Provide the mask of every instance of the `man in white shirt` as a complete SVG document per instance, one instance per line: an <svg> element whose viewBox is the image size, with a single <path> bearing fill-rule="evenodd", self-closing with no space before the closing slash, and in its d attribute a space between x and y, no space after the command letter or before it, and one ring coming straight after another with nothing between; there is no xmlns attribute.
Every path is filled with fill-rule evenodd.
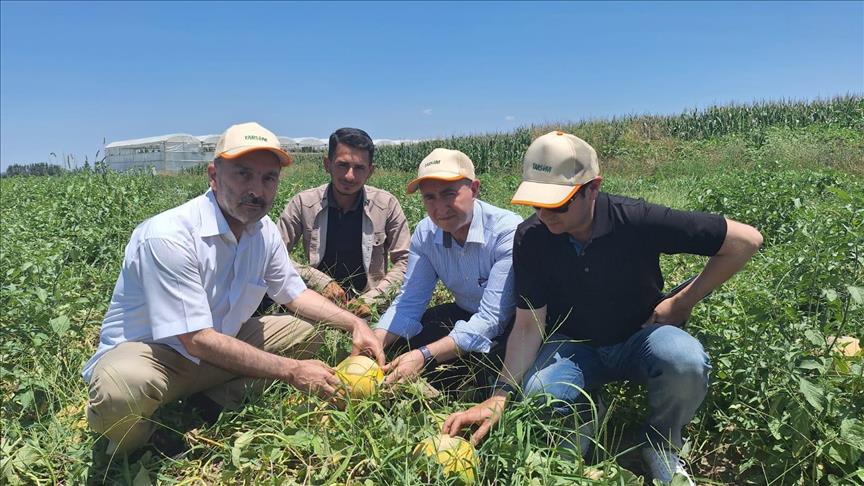
<svg viewBox="0 0 864 486"><path fill-rule="evenodd" d="M254 122L231 126L218 141L215 160L208 167L210 190L191 201L150 218L135 229L126 248L123 265L101 331L99 348L81 373L90 386L87 418L92 429L109 437L108 453L128 452L146 443L154 429L150 417L160 405L200 392L225 408L237 408L248 389L261 389L267 380L280 379L304 391L327 397L336 392L339 382L331 368L319 361L309 359L322 343L315 322L324 322L353 333L353 354L366 353L383 365L382 346L364 321L307 288L291 263L276 226L267 215L277 191L281 168L293 162L289 154L282 150L275 135ZM275 315L249 319L265 293L297 315Z"/></svg>

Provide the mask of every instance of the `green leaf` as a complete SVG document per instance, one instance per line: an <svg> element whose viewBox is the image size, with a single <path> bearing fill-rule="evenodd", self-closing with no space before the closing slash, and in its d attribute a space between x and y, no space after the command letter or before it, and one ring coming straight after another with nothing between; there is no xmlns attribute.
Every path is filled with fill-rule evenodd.
<svg viewBox="0 0 864 486"><path fill-rule="evenodd" d="M670 486L688 486L692 484L690 480L680 473L676 473L673 477Z"/></svg>
<svg viewBox="0 0 864 486"><path fill-rule="evenodd" d="M846 202L852 201L848 192L845 191L836 187L827 187L826 190L836 195L841 201Z"/></svg>
<svg viewBox="0 0 864 486"><path fill-rule="evenodd" d="M286 446L297 447L305 450L313 447L318 443L320 443L320 438L306 431L300 430L291 435L283 435L281 438Z"/></svg>
<svg viewBox="0 0 864 486"><path fill-rule="evenodd" d="M799 366L800 369L809 370L817 370L821 371L824 369L824 365L818 361L813 359L804 359Z"/></svg>
<svg viewBox="0 0 864 486"><path fill-rule="evenodd" d="M813 346L824 347L826 342L824 336L818 331L814 329L808 329L803 332L805 337Z"/></svg>
<svg viewBox="0 0 864 486"><path fill-rule="evenodd" d="M253 439L254 435L252 431L247 431L242 434L236 439L231 452L232 460L232 464L239 469L241 466L241 461L242 451Z"/></svg>
<svg viewBox="0 0 864 486"><path fill-rule="evenodd" d="M22 409L28 409L33 402L34 398L33 390L28 390L23 393L19 394L16 399Z"/></svg>
<svg viewBox="0 0 864 486"><path fill-rule="evenodd" d="M768 429L771 434L775 439L780 440L783 438L780 430L783 424L780 420L774 419L768 423Z"/></svg>
<svg viewBox="0 0 864 486"><path fill-rule="evenodd" d="M757 460L755 458L751 457L749 458L739 465L738 470L739 473L742 473L746 471L756 464Z"/></svg>
<svg viewBox="0 0 864 486"><path fill-rule="evenodd" d="M840 437L845 441L852 445L857 447L862 450L864 450L864 421L852 418L846 418L841 422L840 433Z"/></svg>
<svg viewBox="0 0 864 486"><path fill-rule="evenodd" d="M847 464L846 452L842 444L831 444L828 448L827 455L836 462L840 464Z"/></svg>
<svg viewBox="0 0 864 486"><path fill-rule="evenodd" d="M138 472L134 478L132 482L132 486L150 486L152 483L150 479L149 472L142 463Z"/></svg>
<svg viewBox="0 0 864 486"><path fill-rule="evenodd" d="M48 296L48 292L45 289L41 288L37 288L36 290L36 294L39 300L44 304L46 301Z"/></svg>
<svg viewBox="0 0 864 486"><path fill-rule="evenodd" d="M852 286L847 286L846 288L850 295L850 296L855 303L859 305L864 305L864 288L860 287Z"/></svg>
<svg viewBox="0 0 864 486"><path fill-rule="evenodd" d="M795 432L794 437L798 437L805 441L809 442L812 435L812 429L814 425L805 407L796 403L791 408L790 406L788 424Z"/></svg>
<svg viewBox="0 0 864 486"><path fill-rule="evenodd" d="M824 390L801 376L799 379L799 391L803 394L805 399L817 412L821 412L823 410Z"/></svg>
<svg viewBox="0 0 864 486"><path fill-rule="evenodd" d="M353 456L354 451L356 448L356 446L351 446L345 454L345 458L341 462L339 466L332 474L328 480L326 484L331 484L335 483L338 478L342 475L349 465Z"/></svg>
<svg viewBox="0 0 864 486"><path fill-rule="evenodd" d="M70 321L68 317L64 315L65 316L60 316L50 320L49 324L52 330L59 336L63 336L69 328L70 324Z"/></svg>
<svg viewBox="0 0 864 486"><path fill-rule="evenodd" d="M832 358L833 366L833 370L837 373L842 375L845 374L849 374L851 371L851 365L849 361L843 356L836 353Z"/></svg>

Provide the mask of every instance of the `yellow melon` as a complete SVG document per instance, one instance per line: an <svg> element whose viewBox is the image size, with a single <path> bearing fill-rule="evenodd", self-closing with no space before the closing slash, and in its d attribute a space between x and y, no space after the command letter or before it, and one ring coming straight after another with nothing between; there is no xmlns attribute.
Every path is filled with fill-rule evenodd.
<svg viewBox="0 0 864 486"><path fill-rule="evenodd" d="M469 485L475 483L476 472L479 466L479 460L473 446L467 441L460 437L453 437L445 434L441 434L426 439L416 446L414 453L418 456L424 455L433 459L442 466L444 475L449 477L456 474L462 483Z"/></svg>
<svg viewBox="0 0 864 486"><path fill-rule="evenodd" d="M833 346L832 350L847 357L854 357L861 354L860 340L851 336L842 336L840 337L828 336L826 340L830 345L833 341Z"/></svg>
<svg viewBox="0 0 864 486"><path fill-rule="evenodd" d="M384 376L383 372L375 361L365 356L352 356L347 358L337 365L335 369L337 376L347 388L349 396L354 399L361 399L372 395L383 380Z"/></svg>

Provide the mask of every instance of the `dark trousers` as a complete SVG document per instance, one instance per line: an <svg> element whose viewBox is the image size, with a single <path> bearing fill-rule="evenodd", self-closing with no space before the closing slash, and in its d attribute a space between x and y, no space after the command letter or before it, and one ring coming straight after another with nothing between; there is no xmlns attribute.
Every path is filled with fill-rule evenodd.
<svg viewBox="0 0 864 486"><path fill-rule="evenodd" d="M512 320L505 333L494 340L489 354L476 352L466 353L451 361L443 363L433 362L423 371L423 375L431 385L442 391L449 393L471 392L476 397L487 397L502 367L507 338L512 327ZM450 303L428 308L421 318L422 330L419 334L409 339L398 338L391 347L399 354L430 344L448 335L457 321L470 319L473 313L464 310L454 303Z"/></svg>

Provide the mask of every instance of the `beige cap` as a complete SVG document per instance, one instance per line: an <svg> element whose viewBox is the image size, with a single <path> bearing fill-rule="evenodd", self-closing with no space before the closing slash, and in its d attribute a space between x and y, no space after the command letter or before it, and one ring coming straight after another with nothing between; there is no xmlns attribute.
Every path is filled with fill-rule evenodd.
<svg viewBox="0 0 864 486"><path fill-rule="evenodd" d="M292 156L282 149L277 136L257 123L253 122L231 125L221 136L215 148L215 158L233 159L256 150L268 150L275 154L279 159L283 167L290 165L293 161Z"/></svg>
<svg viewBox="0 0 864 486"><path fill-rule="evenodd" d="M599 165L595 150L583 140L573 135L558 131L553 131L534 140L526 151L523 161L523 180L513 197L512 204L551 208L559 207L568 201L582 185L599 177Z"/></svg>
<svg viewBox="0 0 864 486"><path fill-rule="evenodd" d="M427 179L434 179L448 181L453 181L467 178L473 181L475 177L474 167L473 163L469 157L460 151L441 148L436 148L426 157L421 162L418 171L418 176L410 182L407 187L408 194L415 192L420 182Z"/></svg>

